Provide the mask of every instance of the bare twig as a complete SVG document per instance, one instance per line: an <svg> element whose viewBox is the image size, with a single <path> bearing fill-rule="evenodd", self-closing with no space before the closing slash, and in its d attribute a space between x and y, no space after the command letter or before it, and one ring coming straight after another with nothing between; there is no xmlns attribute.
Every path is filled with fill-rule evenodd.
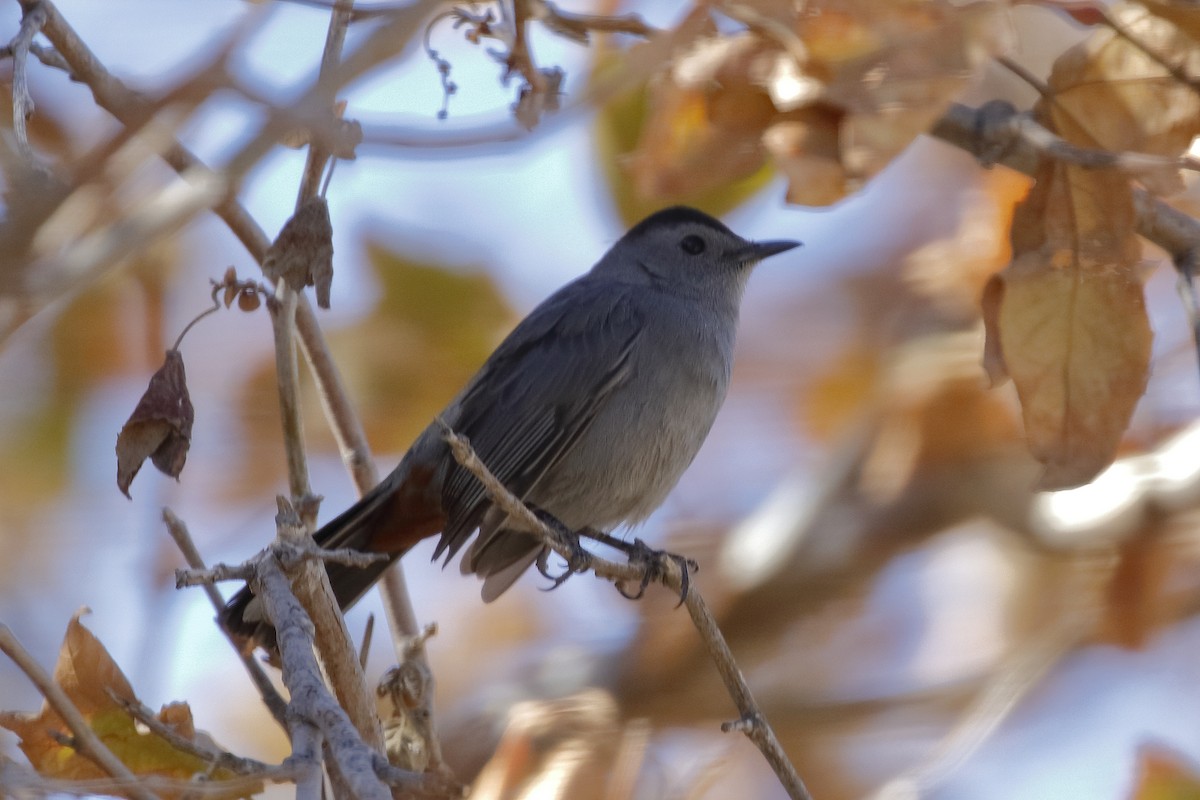
<svg viewBox="0 0 1200 800"><path fill-rule="evenodd" d="M995 138L986 130L991 121L982 108L978 109L960 104L952 104L930 131L932 135L974 155L986 164L997 163L1030 175L1034 173L1043 154L1033 143L1023 138L1012 141L1010 146L998 155L995 151ZM1200 222L1157 199L1143 190L1135 188L1133 193L1138 233L1161 247L1176 259L1200 245Z"/></svg>
<svg viewBox="0 0 1200 800"><path fill-rule="evenodd" d="M289 545L281 555L291 550L302 557L295 559L281 559L290 569L293 589L315 627L315 642L331 686L365 743L379 753L383 753L383 737L374 703L367 690L365 676L356 656L344 618L339 611L323 565L304 556L311 541L304 527L283 498L278 498L280 509L277 519L280 543ZM299 564L301 569L291 569L293 564Z"/></svg>
<svg viewBox="0 0 1200 800"><path fill-rule="evenodd" d="M622 15L593 15L565 12L547 0L541 0L538 18L550 31L587 44L591 32L630 34L637 37L648 38L661 32L647 23L640 15L633 13Z"/></svg>
<svg viewBox="0 0 1200 800"><path fill-rule="evenodd" d="M508 73L515 72L520 73L535 94L544 94L547 89L546 79L536 67L528 43L528 23L530 15L530 4L533 0L513 0L514 26L514 38L507 60Z"/></svg>
<svg viewBox="0 0 1200 800"><path fill-rule="evenodd" d="M19 150L27 157L32 157L32 149L29 143L26 123L34 110L34 103L28 89L28 75L27 71L28 57L34 38L47 22L47 14L44 5L36 4L23 6L23 14L18 33L8 45L13 61L12 91L13 113L13 128Z"/></svg>
<svg viewBox="0 0 1200 800"><path fill-rule="evenodd" d="M136 699L127 698L108 688L109 697L154 734L167 742L175 749L194 756L215 769L222 769L241 775L251 776L275 782L295 782L297 772L292 764L272 765L249 758L237 756L183 735L159 719L155 712Z"/></svg>
<svg viewBox="0 0 1200 800"><path fill-rule="evenodd" d="M6 625L0 624L0 648L31 680L49 704L71 730L74 739L73 748L91 760L113 778L125 784L127 793L136 800L157 800L155 794L143 786L138 777L115 756L91 728L78 709L62 689L21 644Z"/></svg>
<svg viewBox="0 0 1200 800"><path fill-rule="evenodd" d="M1177 157L1131 152L1118 152L1097 148L1082 147L1067 141L1039 123L1028 113L1021 113L1007 101L990 101L975 111L975 136L985 141L978 155L987 163L1006 163L1007 154L1025 150L1088 170L1111 169L1136 175L1142 173L1172 169L1200 170L1200 161L1188 155ZM936 136L947 124L947 118L956 111L952 108L934 130Z"/></svg>
<svg viewBox="0 0 1200 800"><path fill-rule="evenodd" d="M9 798L43 797L64 795L85 797L102 796L128 796L139 790L160 793L165 796L193 798L199 800L210 797L215 799L247 796L261 786L261 780L248 775L227 780L183 780L148 774L132 780L118 779L63 780L48 779L27 768L0 757L0 795Z"/></svg>
<svg viewBox="0 0 1200 800"><path fill-rule="evenodd" d="M272 716L282 728L287 728L286 711L286 704L261 666L255 659L252 653L245 652L231 637L227 637L234 649ZM207 568L184 523L168 508L163 508L163 519L172 538L176 543L192 571L205 571ZM211 581L200 583L218 615L224 607L224 600Z"/></svg>
<svg viewBox="0 0 1200 800"><path fill-rule="evenodd" d="M258 563L256 594L262 599L266 613L277 633L284 681L291 697L290 708L295 718L309 721L320 729L341 775L355 796L363 800L388 800L391 794L376 775L376 764L383 759L364 743L347 714L326 689L313 653L313 623L293 593L289 582L276 559L267 556ZM419 776L410 775L411 785L420 786L422 782Z"/></svg>
<svg viewBox="0 0 1200 800"><path fill-rule="evenodd" d="M219 563L210 568L204 569L176 569L175 576L177 589L198 586L210 586L217 582L226 581L237 581L246 582L252 580L254 576L254 562L248 562L243 564L231 565Z"/></svg>
<svg viewBox="0 0 1200 800"><path fill-rule="evenodd" d="M723 730L738 730L744 733L761 751L790 797L799 800L811 800L811 795L783 750L773 730L754 700L751 692L714 618L698 590L692 586L685 592L685 578L679 563L674 558L666 557L653 567L616 563L587 552L582 556L586 563L578 565L612 581L642 583L649 579L656 579L669 589L681 595L691 617L740 715L739 720L723 726ZM561 535L541 520L495 478L475 453L466 439L457 434L439 418L444 437L457 461L480 480L492 501L520 527L540 537L545 545L567 560L574 570L582 554L563 541Z"/></svg>
<svg viewBox="0 0 1200 800"><path fill-rule="evenodd" d="M1045 100L1053 101L1055 95L1046 82L1029 70L1023 65L1008 56L997 56L996 62L1011 72L1030 86Z"/></svg>
<svg viewBox="0 0 1200 800"><path fill-rule="evenodd" d="M328 83L340 60L346 33L353 10L353 0L337 0L331 13L318 79L318 86L328 92L325 103L327 113L332 117L334 112L335 87ZM298 192L296 207L297 211L308 200L317 195L321 177L331 153L322 141L316 140L309 145L305 168Z"/></svg>
<svg viewBox="0 0 1200 800"><path fill-rule="evenodd" d="M300 418L298 392L298 370L294 337L294 320L297 303L297 294L288 288L285 281L280 281L276 288L275 302L269 302L275 339L275 366L283 430L283 438L287 460L287 470L290 495L306 525L311 525L315 517L315 499L309 484L306 456L303 445L303 426Z"/></svg>

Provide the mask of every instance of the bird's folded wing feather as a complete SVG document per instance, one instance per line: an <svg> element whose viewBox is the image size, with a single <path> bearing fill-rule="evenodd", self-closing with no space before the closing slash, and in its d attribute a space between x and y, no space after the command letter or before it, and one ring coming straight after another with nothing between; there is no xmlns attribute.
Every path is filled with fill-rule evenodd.
<svg viewBox="0 0 1200 800"><path fill-rule="evenodd" d="M646 287L589 281L586 277L563 288L531 313L498 348L462 395L452 427L469 439L476 453L498 479L516 496L525 497L552 466L568 453L612 395L630 377L631 352L645 325L635 293ZM481 483L458 464L449 474L443 488L443 504L449 519L434 557L446 551L451 559L479 525L490 504Z"/></svg>

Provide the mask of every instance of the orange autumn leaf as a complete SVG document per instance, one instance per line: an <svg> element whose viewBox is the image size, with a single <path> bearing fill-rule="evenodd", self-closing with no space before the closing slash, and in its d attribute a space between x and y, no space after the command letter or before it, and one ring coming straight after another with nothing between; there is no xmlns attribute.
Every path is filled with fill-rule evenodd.
<svg viewBox="0 0 1200 800"><path fill-rule="evenodd" d="M136 775L155 775L188 781L198 773L217 780L233 778L234 774L224 769L214 769L194 755L178 750L166 740L154 734L140 730L136 721L113 696L135 701L132 686L99 640L83 626L77 614L69 624L54 672L54 681L65 693L103 743ZM93 761L70 746L72 732L56 711L46 702L38 713L0 712L0 725L20 736L20 747L32 765L41 775L55 779L84 780L108 777ZM158 719L186 738L197 739L189 707L182 703L174 703L164 707ZM246 797L262 789L260 784L240 791L215 796ZM182 793L159 793L164 797L180 797Z"/></svg>

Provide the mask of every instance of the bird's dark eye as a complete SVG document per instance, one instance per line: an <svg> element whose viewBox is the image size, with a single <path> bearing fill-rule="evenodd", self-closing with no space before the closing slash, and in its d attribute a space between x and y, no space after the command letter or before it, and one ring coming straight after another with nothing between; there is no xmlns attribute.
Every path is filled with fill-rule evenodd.
<svg viewBox="0 0 1200 800"><path fill-rule="evenodd" d="M706 247L704 240L700 237L695 235L688 235L681 240L680 245L685 252L692 255L696 255L704 251Z"/></svg>

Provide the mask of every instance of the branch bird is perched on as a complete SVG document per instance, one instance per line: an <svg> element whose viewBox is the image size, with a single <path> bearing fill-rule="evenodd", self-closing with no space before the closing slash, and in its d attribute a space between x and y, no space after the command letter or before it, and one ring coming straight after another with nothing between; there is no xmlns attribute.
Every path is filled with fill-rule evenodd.
<svg viewBox="0 0 1200 800"><path fill-rule="evenodd" d="M752 266L762 259L796 247L793 241L752 242L742 239L717 220L692 208L676 207L655 213L631 229L584 275L563 287L531 312L502 343L440 416L454 431L466 436L483 462L513 494L574 530L608 531L621 524L641 522L658 507L692 461L709 432L729 385L740 301ZM425 537L442 533L434 556L451 558L479 531L462 560L462 570L483 577L483 599L490 602L506 590L540 556L543 544L529 533L508 528L506 514L493 507L479 481L456 462L435 421L418 438L395 469L377 487L314 535L319 546L389 554L390 559L367 568L327 564L333 591L344 609L359 599L391 563ZM273 634L250 590L244 588L225 607L221 619L231 633L264 644Z"/></svg>

